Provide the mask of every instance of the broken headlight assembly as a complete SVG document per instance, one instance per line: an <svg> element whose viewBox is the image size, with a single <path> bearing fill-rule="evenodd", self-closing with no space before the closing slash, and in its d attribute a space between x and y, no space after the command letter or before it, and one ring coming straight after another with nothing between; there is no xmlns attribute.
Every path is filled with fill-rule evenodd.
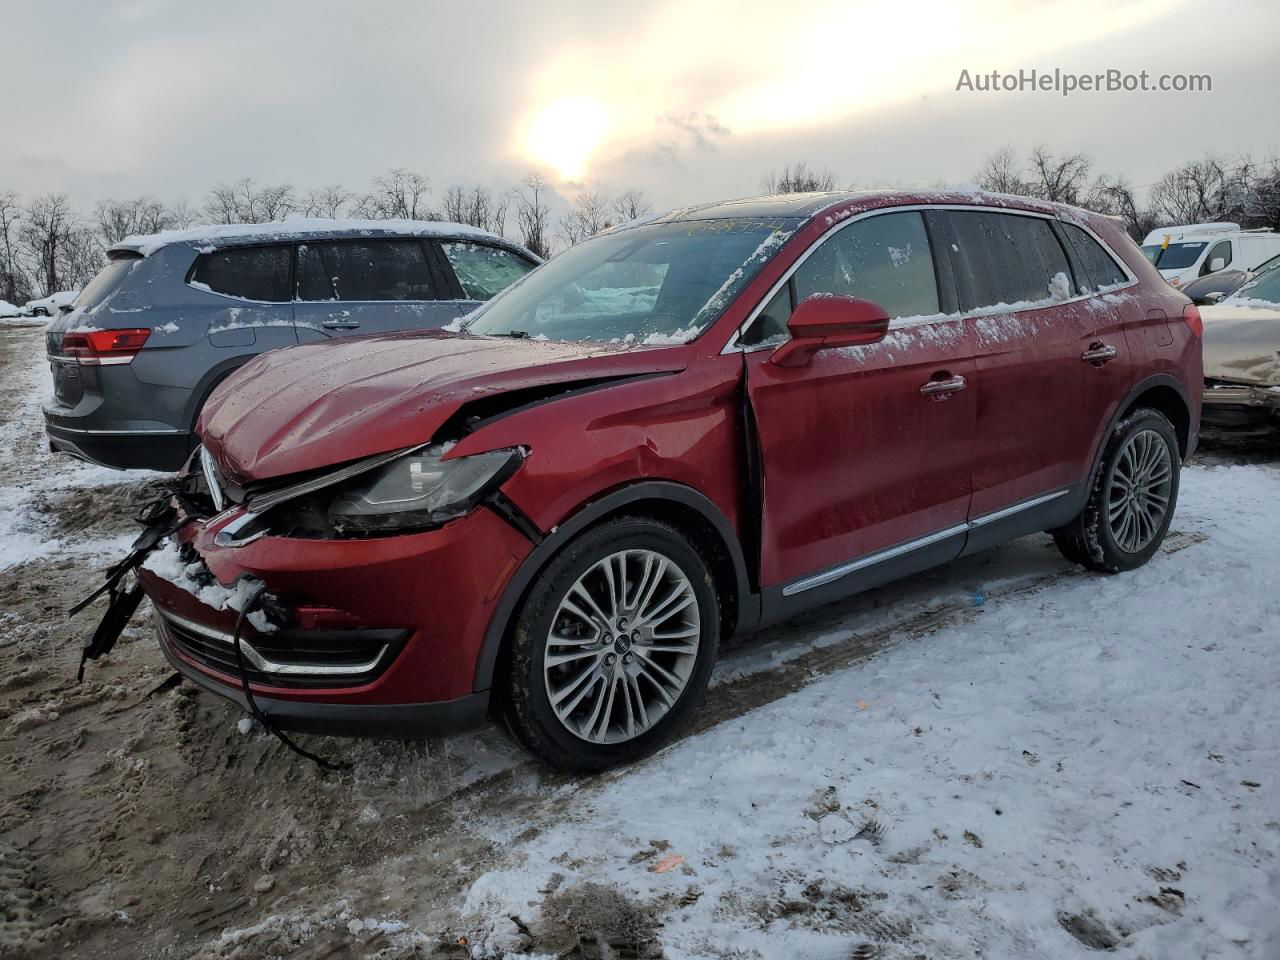
<svg viewBox="0 0 1280 960"><path fill-rule="evenodd" d="M380 468L354 478L338 488L327 509L327 519L339 535L360 535L394 533L433 527L465 515L513 473L525 456L522 447L510 448L446 460L446 448L432 447L400 457Z"/></svg>
<svg viewBox="0 0 1280 960"><path fill-rule="evenodd" d="M389 458L381 457L376 464L353 474L349 467L248 501L248 511L218 532L215 542L225 546L239 546L265 535L310 538L358 537L390 535L434 528L469 513L513 474L527 454L523 447L507 448L446 460L451 444L416 448Z"/></svg>

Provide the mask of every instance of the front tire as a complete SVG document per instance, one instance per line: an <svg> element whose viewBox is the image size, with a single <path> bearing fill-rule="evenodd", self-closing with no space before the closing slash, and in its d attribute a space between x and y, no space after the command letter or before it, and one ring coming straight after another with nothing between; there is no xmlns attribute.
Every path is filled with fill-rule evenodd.
<svg viewBox="0 0 1280 960"><path fill-rule="evenodd" d="M1071 523L1052 532L1056 543L1066 559L1097 571L1113 573L1135 569L1147 563L1163 542L1175 509L1179 485L1181 460L1176 433L1168 418L1154 409L1140 408L1121 421L1106 446L1099 472L1083 512Z"/></svg>
<svg viewBox="0 0 1280 960"><path fill-rule="evenodd" d="M600 524L566 546L535 579L518 613L504 677L502 706L509 728L528 749L556 769L596 771L633 761L656 751L686 724L704 697L716 655L721 626L719 600L708 564L681 532L660 520L627 516Z"/></svg>

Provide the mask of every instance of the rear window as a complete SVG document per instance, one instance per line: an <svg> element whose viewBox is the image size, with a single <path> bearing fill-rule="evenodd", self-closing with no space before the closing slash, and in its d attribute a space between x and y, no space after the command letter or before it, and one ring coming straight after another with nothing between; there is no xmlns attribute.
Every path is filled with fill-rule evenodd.
<svg viewBox="0 0 1280 960"><path fill-rule="evenodd" d="M504 249L487 245L467 242L443 242L441 247L454 270L466 296L472 300L487 301L533 269L534 264Z"/></svg>
<svg viewBox="0 0 1280 960"><path fill-rule="evenodd" d="M1065 253L1048 221L1038 217L982 212L953 211L948 214L955 235L957 276L960 284L963 309L968 309L1068 299L1072 293L1071 269Z"/></svg>
<svg viewBox="0 0 1280 960"><path fill-rule="evenodd" d="M401 301L428 300L437 298L424 248L419 240L357 241L314 242L298 246L298 299L305 301Z"/></svg>
<svg viewBox="0 0 1280 960"><path fill-rule="evenodd" d="M191 285L200 286L216 293L248 300L271 302L282 302L290 300L291 249L287 246L264 246L260 247L231 248L201 255L197 261L190 279Z"/></svg>
<svg viewBox="0 0 1280 960"><path fill-rule="evenodd" d="M139 255L122 257L114 256L81 291L75 300L76 305L87 310L98 306L109 297L133 268L143 258Z"/></svg>
<svg viewBox="0 0 1280 960"><path fill-rule="evenodd" d="M1062 224L1062 228L1077 259L1084 268L1085 276L1078 278L1079 284L1085 291L1090 292L1128 282L1128 278L1107 252L1085 231L1079 227L1068 224Z"/></svg>

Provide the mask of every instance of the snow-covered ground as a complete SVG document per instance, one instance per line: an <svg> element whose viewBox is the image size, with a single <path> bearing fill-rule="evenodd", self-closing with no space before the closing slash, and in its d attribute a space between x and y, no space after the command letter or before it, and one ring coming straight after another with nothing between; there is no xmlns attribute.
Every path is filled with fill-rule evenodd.
<svg viewBox="0 0 1280 960"><path fill-rule="evenodd" d="M132 534L96 540L59 533L48 514L36 508L40 497L80 489L89 503L104 491L117 489L123 482L143 481L161 476L147 471L123 472L90 465L50 452L43 432L41 407L53 386L40 337L32 330L5 330L0 325L0 351L4 352L3 378L0 382L0 488L0 570L37 558L61 554L87 556L108 555L128 547Z"/></svg>
<svg viewBox="0 0 1280 960"><path fill-rule="evenodd" d="M662 940L668 956L848 957L862 943L879 943L885 957L1079 957L1086 946L1114 946L1117 957L1280 957L1280 471L1270 467L1188 469L1175 527L1206 537L1127 576L1075 577L1003 600L997 595L964 621L910 641L683 743L582 798L580 815L555 824L469 888L466 904L481 917L523 915L549 884L591 881L618 887L640 903L682 898L664 917ZM497 815L485 822L495 839L507 841L526 827ZM682 858L676 870L654 871L672 855ZM861 617L845 631L868 627Z"/></svg>
<svg viewBox="0 0 1280 960"><path fill-rule="evenodd" d="M424 747L307 738L308 746L354 762L344 778L325 778L208 694L143 697L168 672L144 625L74 688L74 643L20 650L61 623L61 609L132 536L111 523L79 536L67 518L120 495L122 475L49 455L40 442L39 405L48 383L36 332L10 331L0 383L0 567L9 576L80 577L55 598L0 612L2 680L0 742L12 746L0 791L0 955L10 934L24 956L116 956L124 943L139 957L378 956L659 956L681 958L1075 958L1103 951L1128 959L1280 958L1280 451L1187 467L1170 541L1145 569L1107 578L1066 565L1045 537L1031 537L777 627L726 650L700 727L651 760L598 778L547 775L493 728ZM41 940L40 918L61 926Z"/></svg>

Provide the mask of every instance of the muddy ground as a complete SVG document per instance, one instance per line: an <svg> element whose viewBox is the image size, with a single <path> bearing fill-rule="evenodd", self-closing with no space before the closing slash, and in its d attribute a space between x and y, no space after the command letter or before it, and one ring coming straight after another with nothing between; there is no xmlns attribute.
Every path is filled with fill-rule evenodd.
<svg viewBox="0 0 1280 960"><path fill-rule="evenodd" d="M132 529L126 505L148 492L145 479L103 485L69 475L66 461L47 454L31 400L30 354L40 349L38 331L0 331L0 468L0 484L23 495L32 535L56 545L44 554L0 571L0 957L466 957L477 919L458 912L458 893L508 853L469 828L473 813L502 809L525 839L560 817L590 809L592 792L611 777L567 779L536 766L493 726L452 740L408 742L301 739L305 746L351 763L342 774L325 774L255 728L241 733L239 709L188 685L150 695L171 674L142 610L111 656L91 665L82 685L74 678L80 642L93 617L68 622L64 611L94 587L111 555L77 552L79 543L115 543ZM698 729L737 718L831 670L970 615L962 598L968 585L1021 571L1003 590L1029 592L1078 573L1063 563L1044 538L1031 538L774 628L728 649ZM602 887L555 889L553 884L532 921L511 916L513 942L531 952L567 957L656 956L656 918L667 904L635 904ZM1214 462L1278 462L1280 445L1274 435L1207 442L1201 456ZM840 643L815 646L814 639L856 614L865 628ZM418 920L413 937L377 920L389 904ZM1175 534L1166 549L1180 549L1190 538Z"/></svg>

